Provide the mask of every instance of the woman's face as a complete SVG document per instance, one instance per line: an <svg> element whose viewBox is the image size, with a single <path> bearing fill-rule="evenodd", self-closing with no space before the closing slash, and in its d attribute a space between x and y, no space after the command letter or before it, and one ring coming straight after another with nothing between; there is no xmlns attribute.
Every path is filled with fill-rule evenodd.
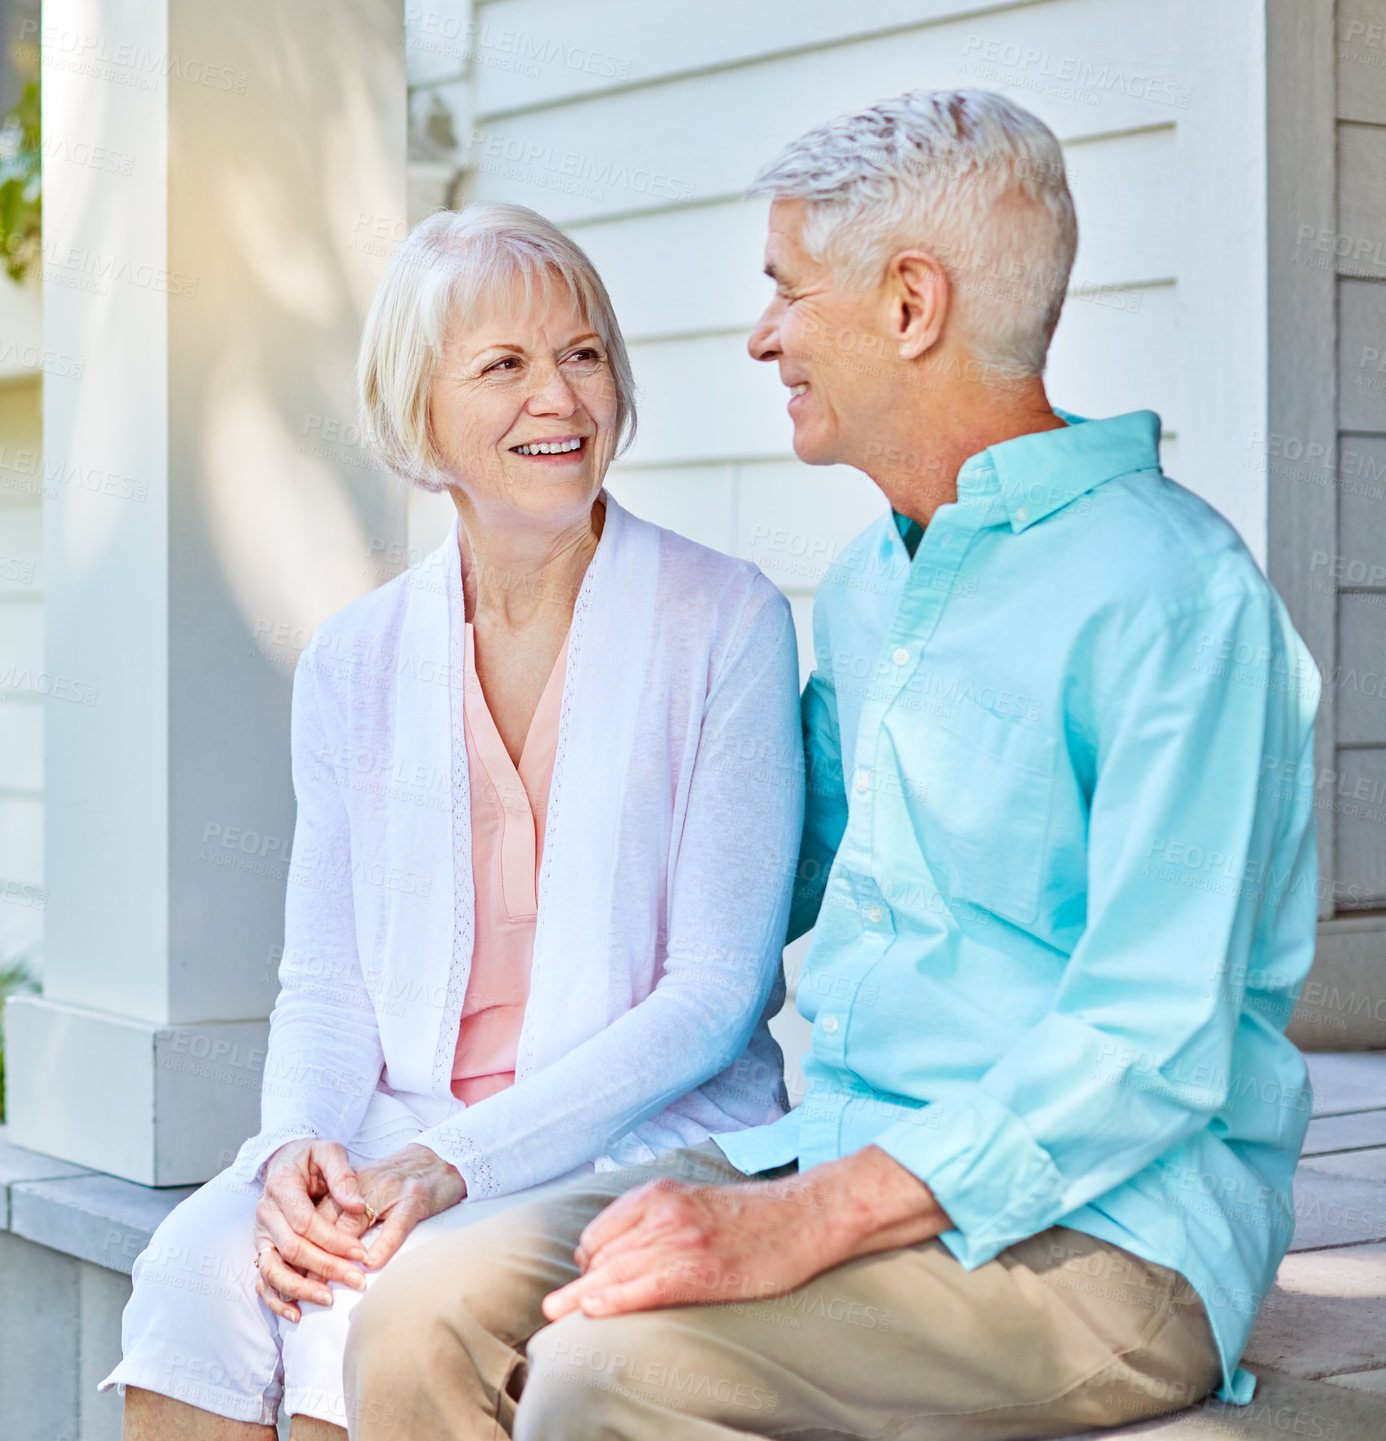
<svg viewBox="0 0 1386 1441"><path fill-rule="evenodd" d="M562 283L535 288L532 305L526 306L522 281L517 278L497 290L471 327L451 327L429 397L432 432L448 473L482 520L495 524L531 523L542 529L564 528L589 513L603 482L616 440L617 397L605 347Z"/></svg>

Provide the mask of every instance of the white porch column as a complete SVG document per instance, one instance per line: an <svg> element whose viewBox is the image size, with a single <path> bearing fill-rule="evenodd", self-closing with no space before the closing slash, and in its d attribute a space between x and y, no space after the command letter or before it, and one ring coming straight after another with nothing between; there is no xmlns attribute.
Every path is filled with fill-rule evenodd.
<svg viewBox="0 0 1386 1441"><path fill-rule="evenodd" d="M18 1143L151 1185L205 1180L256 1127L266 1016L272 1003L294 808L288 773L288 700L293 663L317 622L389 575L381 558L403 554L405 493L366 464L358 443L352 371L362 314L406 215L403 7L398 0L46 0L42 31L45 144L105 146L110 164L49 166L45 178L45 347L81 359L81 383L49 387L45 396L46 935L43 996L12 1001L6 1011L10 1137Z"/></svg>

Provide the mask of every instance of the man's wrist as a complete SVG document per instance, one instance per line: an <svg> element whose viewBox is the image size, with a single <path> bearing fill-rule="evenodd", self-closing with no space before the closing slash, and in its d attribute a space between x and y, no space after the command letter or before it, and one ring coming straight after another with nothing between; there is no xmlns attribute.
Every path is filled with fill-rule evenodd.
<svg viewBox="0 0 1386 1441"><path fill-rule="evenodd" d="M830 1229L830 1245L842 1261L888 1249L922 1243L951 1228L952 1223L926 1184L878 1146L871 1145L856 1153L805 1173L804 1179L814 1191L816 1203L822 1206Z"/></svg>

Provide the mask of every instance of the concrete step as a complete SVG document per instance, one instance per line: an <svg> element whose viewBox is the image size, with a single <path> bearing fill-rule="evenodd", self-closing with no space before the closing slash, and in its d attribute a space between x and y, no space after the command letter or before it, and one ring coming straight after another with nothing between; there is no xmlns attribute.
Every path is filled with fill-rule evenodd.
<svg viewBox="0 0 1386 1441"><path fill-rule="evenodd" d="M1382 1441L1386 1436L1386 1396L1371 1390L1290 1376L1262 1369L1258 1374L1257 1392L1249 1405L1242 1407L1211 1401L1176 1414L1134 1426L1085 1433L1087 1438L1157 1438L1161 1441L1267 1441Z"/></svg>

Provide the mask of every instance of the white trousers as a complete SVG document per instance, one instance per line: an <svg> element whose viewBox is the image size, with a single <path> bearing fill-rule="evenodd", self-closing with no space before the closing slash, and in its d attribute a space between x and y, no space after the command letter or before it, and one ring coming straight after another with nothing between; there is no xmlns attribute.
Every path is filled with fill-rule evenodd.
<svg viewBox="0 0 1386 1441"><path fill-rule="evenodd" d="M281 1404L288 1411L347 1427L342 1368L349 1318L363 1292L332 1282L333 1306L300 1303L301 1322L282 1321L255 1293L254 1215L261 1187L244 1185L225 1171L178 1205L161 1224L133 1266L133 1294L122 1316L122 1361L97 1389L140 1387L232 1419L274 1427ZM515 1195L477 1202L465 1201L416 1226L397 1255L562 1186L571 1175ZM362 1238L368 1250L379 1229ZM354 1166L367 1159L349 1152ZM366 1271L368 1286L380 1272ZM592 1171L588 1164L572 1175Z"/></svg>

